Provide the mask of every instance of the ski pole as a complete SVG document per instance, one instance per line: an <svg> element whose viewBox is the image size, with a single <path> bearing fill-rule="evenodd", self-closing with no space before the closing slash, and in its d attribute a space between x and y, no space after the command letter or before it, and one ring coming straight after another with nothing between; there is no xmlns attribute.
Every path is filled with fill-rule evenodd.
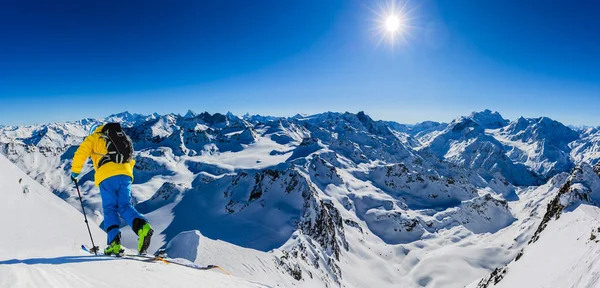
<svg viewBox="0 0 600 288"><path fill-rule="evenodd" d="M72 177L73 181L74 181L81 205L84 216L85 221L92 244L92 249L95 255L97 255L98 248L99 247L95 246L91 231L89 225L86 214L79 188L77 179L76 179Z"/></svg>

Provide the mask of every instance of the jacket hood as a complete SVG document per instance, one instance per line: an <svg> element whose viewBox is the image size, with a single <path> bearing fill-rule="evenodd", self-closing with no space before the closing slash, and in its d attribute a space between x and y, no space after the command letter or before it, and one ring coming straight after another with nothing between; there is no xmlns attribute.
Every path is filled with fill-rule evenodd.
<svg viewBox="0 0 600 288"><path fill-rule="evenodd" d="M104 124L97 124L93 126L92 126L89 131L88 135L90 135L96 133L100 133L102 130L104 126Z"/></svg>

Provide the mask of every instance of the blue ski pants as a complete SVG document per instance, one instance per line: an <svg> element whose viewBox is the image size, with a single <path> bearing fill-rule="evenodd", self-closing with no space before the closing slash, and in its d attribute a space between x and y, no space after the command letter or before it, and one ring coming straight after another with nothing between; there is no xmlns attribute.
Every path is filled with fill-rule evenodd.
<svg viewBox="0 0 600 288"><path fill-rule="evenodd" d="M134 219L140 219L146 222L146 220L133 206L131 202L131 195L132 179L130 176L122 175L117 175L108 178L102 181L99 186L102 200L102 205L104 213L104 226L107 233L107 244L110 244L120 233L120 220L119 215L123 218L128 225L133 228ZM137 234L137 230L133 232Z"/></svg>

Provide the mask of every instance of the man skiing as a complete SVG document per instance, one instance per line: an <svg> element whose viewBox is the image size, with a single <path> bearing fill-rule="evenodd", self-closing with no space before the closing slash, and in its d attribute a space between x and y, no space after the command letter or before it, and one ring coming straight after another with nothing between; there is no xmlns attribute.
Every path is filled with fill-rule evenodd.
<svg viewBox="0 0 600 288"><path fill-rule="evenodd" d="M75 182L89 156L91 157L95 173L95 185L99 186L104 214L104 226L107 233L107 241L108 247L103 251L107 255L122 255L120 225L119 214L138 236L138 250L140 254L145 254L150 244L153 230L145 218L131 204L131 190L133 178L133 168L136 161L132 159L133 148L130 138L124 133L119 123L110 123L105 125L91 127L89 134L76 151L72 163L71 179Z"/></svg>

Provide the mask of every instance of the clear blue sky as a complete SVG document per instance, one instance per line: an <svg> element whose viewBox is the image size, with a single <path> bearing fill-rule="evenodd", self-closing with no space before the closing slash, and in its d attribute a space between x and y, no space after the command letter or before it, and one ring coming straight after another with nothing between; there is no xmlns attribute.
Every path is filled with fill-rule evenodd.
<svg viewBox="0 0 600 288"><path fill-rule="evenodd" d="M188 110L278 115L282 116L329 111L364 111L375 118L410 123L426 120L448 121L476 110L493 109L509 118L547 116L568 124L600 125L600 41L599 0L542 0L411 0L407 5L412 8L410 26L406 40L392 47L378 38L373 31L375 12L385 1L334 0L192 1L112 1L32 1L5 1L0 6L0 124L8 125L52 122L104 116L125 110L141 113L184 113Z"/></svg>

